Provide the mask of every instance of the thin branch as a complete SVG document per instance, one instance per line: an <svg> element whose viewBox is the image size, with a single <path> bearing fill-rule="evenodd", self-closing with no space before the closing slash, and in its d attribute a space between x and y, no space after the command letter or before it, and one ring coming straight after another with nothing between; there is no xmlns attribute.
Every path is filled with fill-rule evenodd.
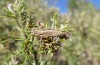
<svg viewBox="0 0 100 65"><path fill-rule="evenodd" d="M21 28L21 26L18 20L17 21L17 17L16 16L16 21L19 27Z"/></svg>
<svg viewBox="0 0 100 65"><path fill-rule="evenodd" d="M34 51L33 55L34 54L35 61L35 65L39 65L38 61L37 52L38 51Z"/></svg>
<svg viewBox="0 0 100 65"><path fill-rule="evenodd" d="M16 16L15 19L19 27L21 28L21 26L18 20L17 15L17 14L14 15Z"/></svg>

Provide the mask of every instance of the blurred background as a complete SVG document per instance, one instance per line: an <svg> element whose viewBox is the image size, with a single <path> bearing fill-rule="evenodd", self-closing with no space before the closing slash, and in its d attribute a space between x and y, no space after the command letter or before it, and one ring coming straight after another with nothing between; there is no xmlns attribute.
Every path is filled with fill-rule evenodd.
<svg viewBox="0 0 100 65"><path fill-rule="evenodd" d="M54 13L58 12L60 21L63 22L68 21L68 23L72 28L73 26L72 37L68 40L63 42L63 47L61 49L61 56L59 56L59 58L58 65L100 65L100 0L27 0L27 6L29 9L33 9L35 17L39 19L36 19L45 22L50 22L51 19ZM17 37L17 32L15 26L14 20L15 22L15 20L8 17L6 17L7 4L15 2L13 1L15 0L0 0L0 65L3 63L5 64L3 65L7 65L7 63L9 63L11 59L11 57L17 49L16 43L17 43L16 39L18 36ZM54 65L56 64L52 64L50 65Z"/></svg>

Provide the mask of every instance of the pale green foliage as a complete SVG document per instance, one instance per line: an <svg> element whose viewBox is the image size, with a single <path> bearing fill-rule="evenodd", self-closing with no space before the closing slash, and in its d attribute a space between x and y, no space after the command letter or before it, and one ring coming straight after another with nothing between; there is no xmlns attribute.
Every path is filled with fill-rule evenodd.
<svg viewBox="0 0 100 65"><path fill-rule="evenodd" d="M71 37L72 39L64 45L66 48L67 49L63 52L67 51L67 53L65 55L69 63L69 65L71 64L78 65L87 65L91 64L93 65L97 65L100 63L98 62L100 58L99 55L100 57L99 53L100 54L98 50L99 50L100 46L99 47L100 42L99 38L100 34L99 35L100 28L99 30L100 26L99 27L100 23L99 20L100 20L99 16L100 18L100 12L96 10L92 6L88 6L88 8L84 8L88 5L86 4L87 5L82 4L84 5L78 6L82 9L80 10L73 10L72 16L70 21L71 25L72 27L73 25L74 31L72 33L73 36Z"/></svg>
<svg viewBox="0 0 100 65"><path fill-rule="evenodd" d="M8 4L7 16L14 19L15 24L17 24L17 25L13 27L17 28L17 31L16 31L18 35L17 34L18 38L16 40L18 41L16 42L15 42L17 46L17 49L16 48L17 53L15 52L13 53L17 54L15 55L16 57L12 57L15 58L10 61L12 65L13 63L14 65L14 61L17 65L20 64L26 65L29 64L31 65L35 63L35 65L39 65L44 62L46 62L46 64L51 64L53 63L48 63L53 60L52 57L56 55L55 54L59 51L58 50L60 47L62 41L61 40L65 38L68 39L69 37L68 35L66 38L66 33L67 35L66 31L68 32L67 30L65 31L64 36L61 34L62 36L58 35L60 36L57 35L56 37L54 36L50 36L45 39L45 38L41 36L41 37L38 36L34 34L31 34L35 32L32 32L32 28L33 30L34 28L38 30L39 28L39 31L43 29L40 28L41 24L39 22L42 20L36 20L38 19L37 15L40 13L36 14L37 12L30 10L28 12L29 7L28 9L27 6L24 4L26 4L24 0L17 0L12 4ZM54 31L61 31L59 30L60 26L60 23L57 13L56 14L52 13L54 14L52 20L53 24L52 22L53 25L49 24L48 25L53 28L45 28L49 30L50 29ZM65 22L61 22L63 26L64 23ZM43 55L47 57L48 58L44 58ZM47 62L47 60L49 60L50 58L50 61ZM20 58L18 57L22 56L22 58ZM17 51L18 48L19 52ZM47 40L47 42L44 41ZM42 60L39 59L41 58ZM60 32L62 33L62 31ZM16 55L18 55L17 57ZM45 34L46 36L46 33ZM18 61L17 59L18 58Z"/></svg>
<svg viewBox="0 0 100 65"><path fill-rule="evenodd" d="M54 60L50 59L51 56L51 54L48 54L48 56L47 57L43 56L44 58L40 57L39 62L40 62L40 65L57 65L57 63L61 63L61 61L63 61L64 63L66 62L67 64L64 65L88 65L91 64L91 65L99 65L100 63L99 61L100 61L100 52L99 52L99 49L100 49L100 41L99 38L100 38L100 34L99 31L100 31L100 12L95 9L92 5L84 2L85 0L81 0L75 4L77 4L77 9L74 10L74 8L71 13L71 16L69 17L69 14L66 13L65 14L59 14L59 10L57 8L54 7L48 7L47 4L42 1L42 0L27 0L27 2L24 2L22 1L22 2L20 2L20 4L19 5L12 4L13 3L12 0L10 0L8 1L8 0L2 0L0 1L0 10L1 12L0 13L2 16L0 16L0 20L1 22L0 22L0 43L2 43L3 44L3 46L2 45L0 45L1 50L0 50L0 64L2 64L3 63L4 65L10 64L13 61L17 63L16 59L14 59L16 56L20 60L21 63L23 63L23 65L27 64L26 65L30 65L33 64L34 65L36 63L33 61L34 59L32 58L32 56L29 56L26 53L23 53L22 49L23 50L23 47L25 47L25 45L24 44L26 44L28 42L32 41L30 40L31 39L31 35L29 34L30 31L29 31L29 27L31 28L32 26L30 25L30 26L28 26L29 23L26 23L26 25L25 26L23 26L24 24L21 23L25 22L25 19L26 21L29 21L29 19L31 19L31 21L35 22L35 25L38 20L39 22L44 22L44 23L47 23L45 24L47 29L52 27L51 25L52 25L52 22L54 23L53 26L56 26L52 28L55 28L61 30L61 31L72 31L71 34L72 35L69 40L66 41L66 40L61 40L61 41L64 41L62 42L62 47L60 49L61 52L61 55L58 55L58 58L57 59L59 60L56 62ZM31 45L31 44L27 45L31 47L28 47L28 49L25 50L29 50L32 53L32 45L37 44L38 43L37 38L35 38L32 43L35 42L34 44ZM10 1L12 2L11 4L13 5L13 7L15 7L16 9L11 9L8 12L7 5L10 3ZM14 50L15 47L12 48L12 47L9 47L10 44L15 44L18 47L16 48L17 50L16 51ZM20 25L22 28L21 28L18 25L16 25L17 22L15 21L17 20L20 21ZM26 15L22 15L22 13L28 12L28 13L26 13ZM39 51L38 53L43 53L43 51ZM27 38L26 37L24 37L24 33L27 36ZM26 6L23 3L28 4ZM16 17L15 13L18 14ZM6 15L6 13L9 13ZM55 14L55 13L58 13L58 14ZM8 17L5 17L5 16L8 16ZM8 18L8 17L11 17L11 18ZM63 24L63 21L65 24ZM21 33L21 34L18 34L18 33ZM59 21L61 22L59 23ZM48 24L50 24L49 26ZM34 48L36 48L36 46ZM21 1L21 0L18 0ZM80 2L83 1L83 2ZM22 7L19 7L22 6ZM18 17L18 18L15 18ZM34 17L34 18L31 18ZM80 4L81 3L81 5ZM52 21L51 20L52 19ZM19 38L20 37L20 39Z"/></svg>

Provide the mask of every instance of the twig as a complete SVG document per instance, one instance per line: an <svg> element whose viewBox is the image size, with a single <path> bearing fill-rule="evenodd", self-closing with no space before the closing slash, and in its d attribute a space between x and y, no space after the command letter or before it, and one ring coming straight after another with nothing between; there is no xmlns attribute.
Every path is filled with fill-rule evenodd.
<svg viewBox="0 0 100 65"><path fill-rule="evenodd" d="M18 20L17 15L17 13L15 18L17 23L20 28L21 28L21 26Z"/></svg>
<svg viewBox="0 0 100 65"><path fill-rule="evenodd" d="M38 51L35 51L33 52L35 60L35 65L39 65L38 61L37 52Z"/></svg>

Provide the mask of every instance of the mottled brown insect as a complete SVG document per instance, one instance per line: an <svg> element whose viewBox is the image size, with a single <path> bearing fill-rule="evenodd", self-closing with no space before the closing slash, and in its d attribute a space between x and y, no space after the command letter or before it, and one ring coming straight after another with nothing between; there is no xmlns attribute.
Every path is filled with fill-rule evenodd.
<svg viewBox="0 0 100 65"><path fill-rule="evenodd" d="M51 49L51 53L55 54L57 51L60 46L61 48L61 43L60 39L68 39L70 35L69 36L68 32L64 32L57 30L42 30L33 28L31 31L32 35L34 35L38 37L38 38L41 42L40 41L41 44L39 48L39 50L41 50L45 52L46 51Z"/></svg>

